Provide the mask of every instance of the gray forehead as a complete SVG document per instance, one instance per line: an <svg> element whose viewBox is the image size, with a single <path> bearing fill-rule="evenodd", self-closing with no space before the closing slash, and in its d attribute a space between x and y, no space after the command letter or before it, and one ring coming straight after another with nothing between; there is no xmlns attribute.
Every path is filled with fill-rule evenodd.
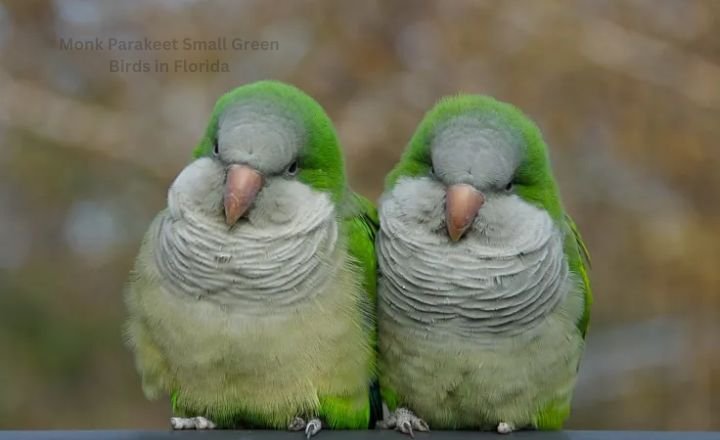
<svg viewBox="0 0 720 440"><path fill-rule="evenodd" d="M221 157L227 162L242 163L248 164L265 173L279 172L294 160L305 142L305 132L300 121L286 110L270 102L260 101L248 101L235 104L225 109L220 116L218 123L218 138Z"/></svg>
<svg viewBox="0 0 720 440"><path fill-rule="evenodd" d="M521 134L493 115L465 115L453 118L436 128L431 143L431 152L434 168L447 183L469 183L477 185L502 184L511 177L522 160L524 149L524 145Z"/></svg>

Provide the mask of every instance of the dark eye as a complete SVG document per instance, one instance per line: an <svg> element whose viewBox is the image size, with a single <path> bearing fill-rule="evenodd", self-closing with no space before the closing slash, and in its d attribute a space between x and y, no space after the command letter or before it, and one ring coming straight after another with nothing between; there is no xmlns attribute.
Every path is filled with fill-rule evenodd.
<svg viewBox="0 0 720 440"><path fill-rule="evenodd" d="M432 163L430 166L430 174L434 175L435 173L434 165Z"/></svg>
<svg viewBox="0 0 720 440"><path fill-rule="evenodd" d="M504 187L505 191L512 191L514 187L514 183L511 181Z"/></svg>
<svg viewBox="0 0 720 440"><path fill-rule="evenodd" d="M219 145L217 139L214 141L213 150L213 154L216 156L220 155L219 154Z"/></svg>
<svg viewBox="0 0 720 440"><path fill-rule="evenodd" d="M286 174L292 176L293 176L297 173L298 169L298 165L297 161L293 161L288 167L286 171Z"/></svg>

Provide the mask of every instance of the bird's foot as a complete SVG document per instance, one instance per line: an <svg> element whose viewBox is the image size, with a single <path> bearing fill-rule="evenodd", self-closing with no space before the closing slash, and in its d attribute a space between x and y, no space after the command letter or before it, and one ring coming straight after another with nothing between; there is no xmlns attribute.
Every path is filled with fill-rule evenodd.
<svg viewBox="0 0 720 440"><path fill-rule="evenodd" d="M496 429L499 434L507 434L511 433L516 430L515 426L510 423L502 422L500 423L499 423Z"/></svg>
<svg viewBox="0 0 720 440"><path fill-rule="evenodd" d="M294 431L298 431L302 430L306 427L306 423L304 419L300 417L295 417L289 425L287 430Z"/></svg>
<svg viewBox="0 0 720 440"><path fill-rule="evenodd" d="M299 431L303 430L308 440L322 430L322 423L320 419L314 418L306 422L303 418L299 417L295 417L291 423L289 424L288 429L292 431Z"/></svg>
<svg viewBox="0 0 720 440"><path fill-rule="evenodd" d="M170 420L170 424L173 430L186 430L190 429L203 430L210 430L215 429L216 425L211 421L206 418L201 416L186 418L180 417L172 417Z"/></svg>
<svg viewBox="0 0 720 440"><path fill-rule="evenodd" d="M385 420L378 423L378 427L385 429L394 429L409 435L414 438L414 430L424 432L429 431L429 426L425 421L418 417L411 411L405 408L398 408Z"/></svg>
<svg viewBox="0 0 720 440"><path fill-rule="evenodd" d="M308 422L306 427L305 428L305 432L307 439L309 439L316 434L322 429L322 424L321 420L317 418L313 418Z"/></svg>

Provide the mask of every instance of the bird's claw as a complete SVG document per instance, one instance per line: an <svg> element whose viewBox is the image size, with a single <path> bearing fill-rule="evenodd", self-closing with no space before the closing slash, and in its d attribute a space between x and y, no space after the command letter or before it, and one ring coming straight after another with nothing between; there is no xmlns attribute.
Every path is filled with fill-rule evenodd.
<svg viewBox="0 0 720 440"><path fill-rule="evenodd" d="M500 434L507 434L512 433L515 429L514 425L504 422L502 422L498 424L497 428L497 432Z"/></svg>
<svg viewBox="0 0 720 440"><path fill-rule="evenodd" d="M299 417L295 417L289 425L287 430L294 431L300 431L304 430L307 439L309 439L316 434L321 431L322 427L322 423L320 419L314 418L306 422L303 418Z"/></svg>
<svg viewBox="0 0 720 440"><path fill-rule="evenodd" d="M186 418L180 417L172 417L170 420L170 424L173 430L186 430L190 429L203 430L210 430L215 429L216 425L210 420L206 418L201 416Z"/></svg>
<svg viewBox="0 0 720 440"><path fill-rule="evenodd" d="M289 425L287 430L294 431L299 431L305 429L306 425L306 423L304 419L300 417L295 417Z"/></svg>
<svg viewBox="0 0 720 440"><path fill-rule="evenodd" d="M395 429L403 433L410 435L411 438L414 438L414 431L426 432L429 431L429 426L425 421L418 417L411 411L405 408L398 408L394 413L390 415L386 421L382 421L378 423L378 426L383 429Z"/></svg>
<svg viewBox="0 0 720 440"><path fill-rule="evenodd" d="M412 424L409 420L405 420L401 422L400 422L397 427L402 432L410 435L411 438L414 438L414 433L412 428Z"/></svg>
<svg viewBox="0 0 720 440"><path fill-rule="evenodd" d="M322 423L320 419L316 418L310 420L307 424L305 428L305 433L308 440L322 429Z"/></svg>

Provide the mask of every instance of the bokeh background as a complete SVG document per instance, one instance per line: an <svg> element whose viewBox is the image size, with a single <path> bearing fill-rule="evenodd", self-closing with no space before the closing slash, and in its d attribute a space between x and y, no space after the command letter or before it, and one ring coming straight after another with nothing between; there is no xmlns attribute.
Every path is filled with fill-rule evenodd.
<svg viewBox="0 0 720 440"><path fill-rule="evenodd" d="M385 177L426 110L441 96L461 91L493 95L523 108L544 130L566 205L582 230L593 256L592 279L596 296L589 342L568 427L590 429L720 429L720 0L428 1L151 1L21 0L0 2L0 428L72 428L167 427L168 400L147 403L120 333L124 314L121 291L142 235L154 215L164 206L167 186L187 161L202 132L215 99L228 89L257 79L274 78L294 83L315 97L333 118L345 149L350 180L356 190L376 200ZM61 51L59 38L210 39L221 37L278 42L276 51ZM175 60L227 62L230 73L111 73L110 60L171 62Z"/></svg>

